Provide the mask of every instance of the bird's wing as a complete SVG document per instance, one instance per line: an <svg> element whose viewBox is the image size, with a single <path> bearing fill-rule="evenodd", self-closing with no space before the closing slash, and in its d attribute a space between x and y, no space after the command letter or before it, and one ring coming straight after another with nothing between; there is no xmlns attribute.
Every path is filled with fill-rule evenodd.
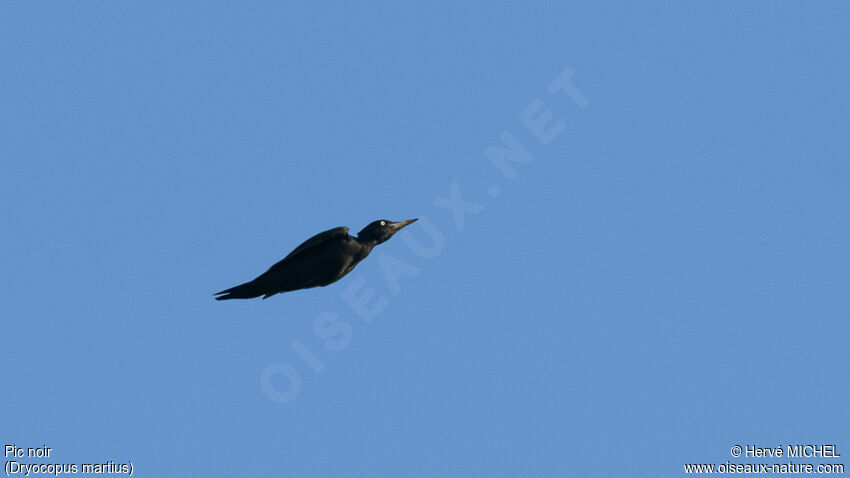
<svg viewBox="0 0 850 478"><path fill-rule="evenodd" d="M263 275L268 274L301 253L313 247L326 242L348 236L349 228L347 227L338 227L317 234L305 241L290 253L283 259L272 266Z"/></svg>

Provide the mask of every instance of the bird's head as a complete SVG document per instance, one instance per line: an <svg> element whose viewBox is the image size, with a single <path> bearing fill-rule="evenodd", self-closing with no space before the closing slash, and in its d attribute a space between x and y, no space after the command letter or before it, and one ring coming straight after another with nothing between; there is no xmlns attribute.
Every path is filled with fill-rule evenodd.
<svg viewBox="0 0 850 478"><path fill-rule="evenodd" d="M377 220L369 224L358 233L358 240L364 242L370 242L375 244L379 244L384 242L391 238L394 234L404 227L418 220L418 218L408 220L399 222L393 222L385 219Z"/></svg>

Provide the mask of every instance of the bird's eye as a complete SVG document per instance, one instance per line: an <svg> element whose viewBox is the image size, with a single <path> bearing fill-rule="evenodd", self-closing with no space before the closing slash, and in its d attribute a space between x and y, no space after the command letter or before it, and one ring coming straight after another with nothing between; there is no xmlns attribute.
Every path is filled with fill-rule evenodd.
<svg viewBox="0 0 850 478"><path fill-rule="evenodd" d="M380 224L381 226L385 226L386 225L386 221L382 221L384 220L380 221Z"/></svg>

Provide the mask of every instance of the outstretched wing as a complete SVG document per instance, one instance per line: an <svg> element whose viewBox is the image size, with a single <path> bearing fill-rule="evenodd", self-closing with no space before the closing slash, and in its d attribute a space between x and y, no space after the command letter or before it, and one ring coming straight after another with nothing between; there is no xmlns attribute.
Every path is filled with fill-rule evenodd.
<svg viewBox="0 0 850 478"><path fill-rule="evenodd" d="M269 268L261 277L273 272L303 252L320 244L346 237L348 236L349 227L338 227L317 234L305 241L286 256L286 257Z"/></svg>

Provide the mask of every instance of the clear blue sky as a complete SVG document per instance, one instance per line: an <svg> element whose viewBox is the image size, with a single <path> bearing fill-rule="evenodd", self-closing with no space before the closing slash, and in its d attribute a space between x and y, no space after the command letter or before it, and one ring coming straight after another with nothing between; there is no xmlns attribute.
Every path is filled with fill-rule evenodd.
<svg viewBox="0 0 850 478"><path fill-rule="evenodd" d="M850 6L844 2L530 3L430 2L426 5L266 2L166 2L4 2L0 10L0 84L2 375L0 442L53 448L52 462L133 462L137 476L640 476L679 476L686 462L726 462L732 444L838 443L850 455L848 284L850 280ZM355 232L374 219L427 218L384 245L340 283L265 300L215 302L210 294L252 278L315 232L346 224ZM488 148L504 147L504 132L527 150L528 163L508 162L516 177L508 178L486 155ZM368 324L351 305L372 290L367 307L385 306ZM468 209L459 221L445 203L454 186ZM566 70L579 97L549 86ZM553 137L531 131L540 120ZM383 266L401 275L391 282Z"/></svg>

